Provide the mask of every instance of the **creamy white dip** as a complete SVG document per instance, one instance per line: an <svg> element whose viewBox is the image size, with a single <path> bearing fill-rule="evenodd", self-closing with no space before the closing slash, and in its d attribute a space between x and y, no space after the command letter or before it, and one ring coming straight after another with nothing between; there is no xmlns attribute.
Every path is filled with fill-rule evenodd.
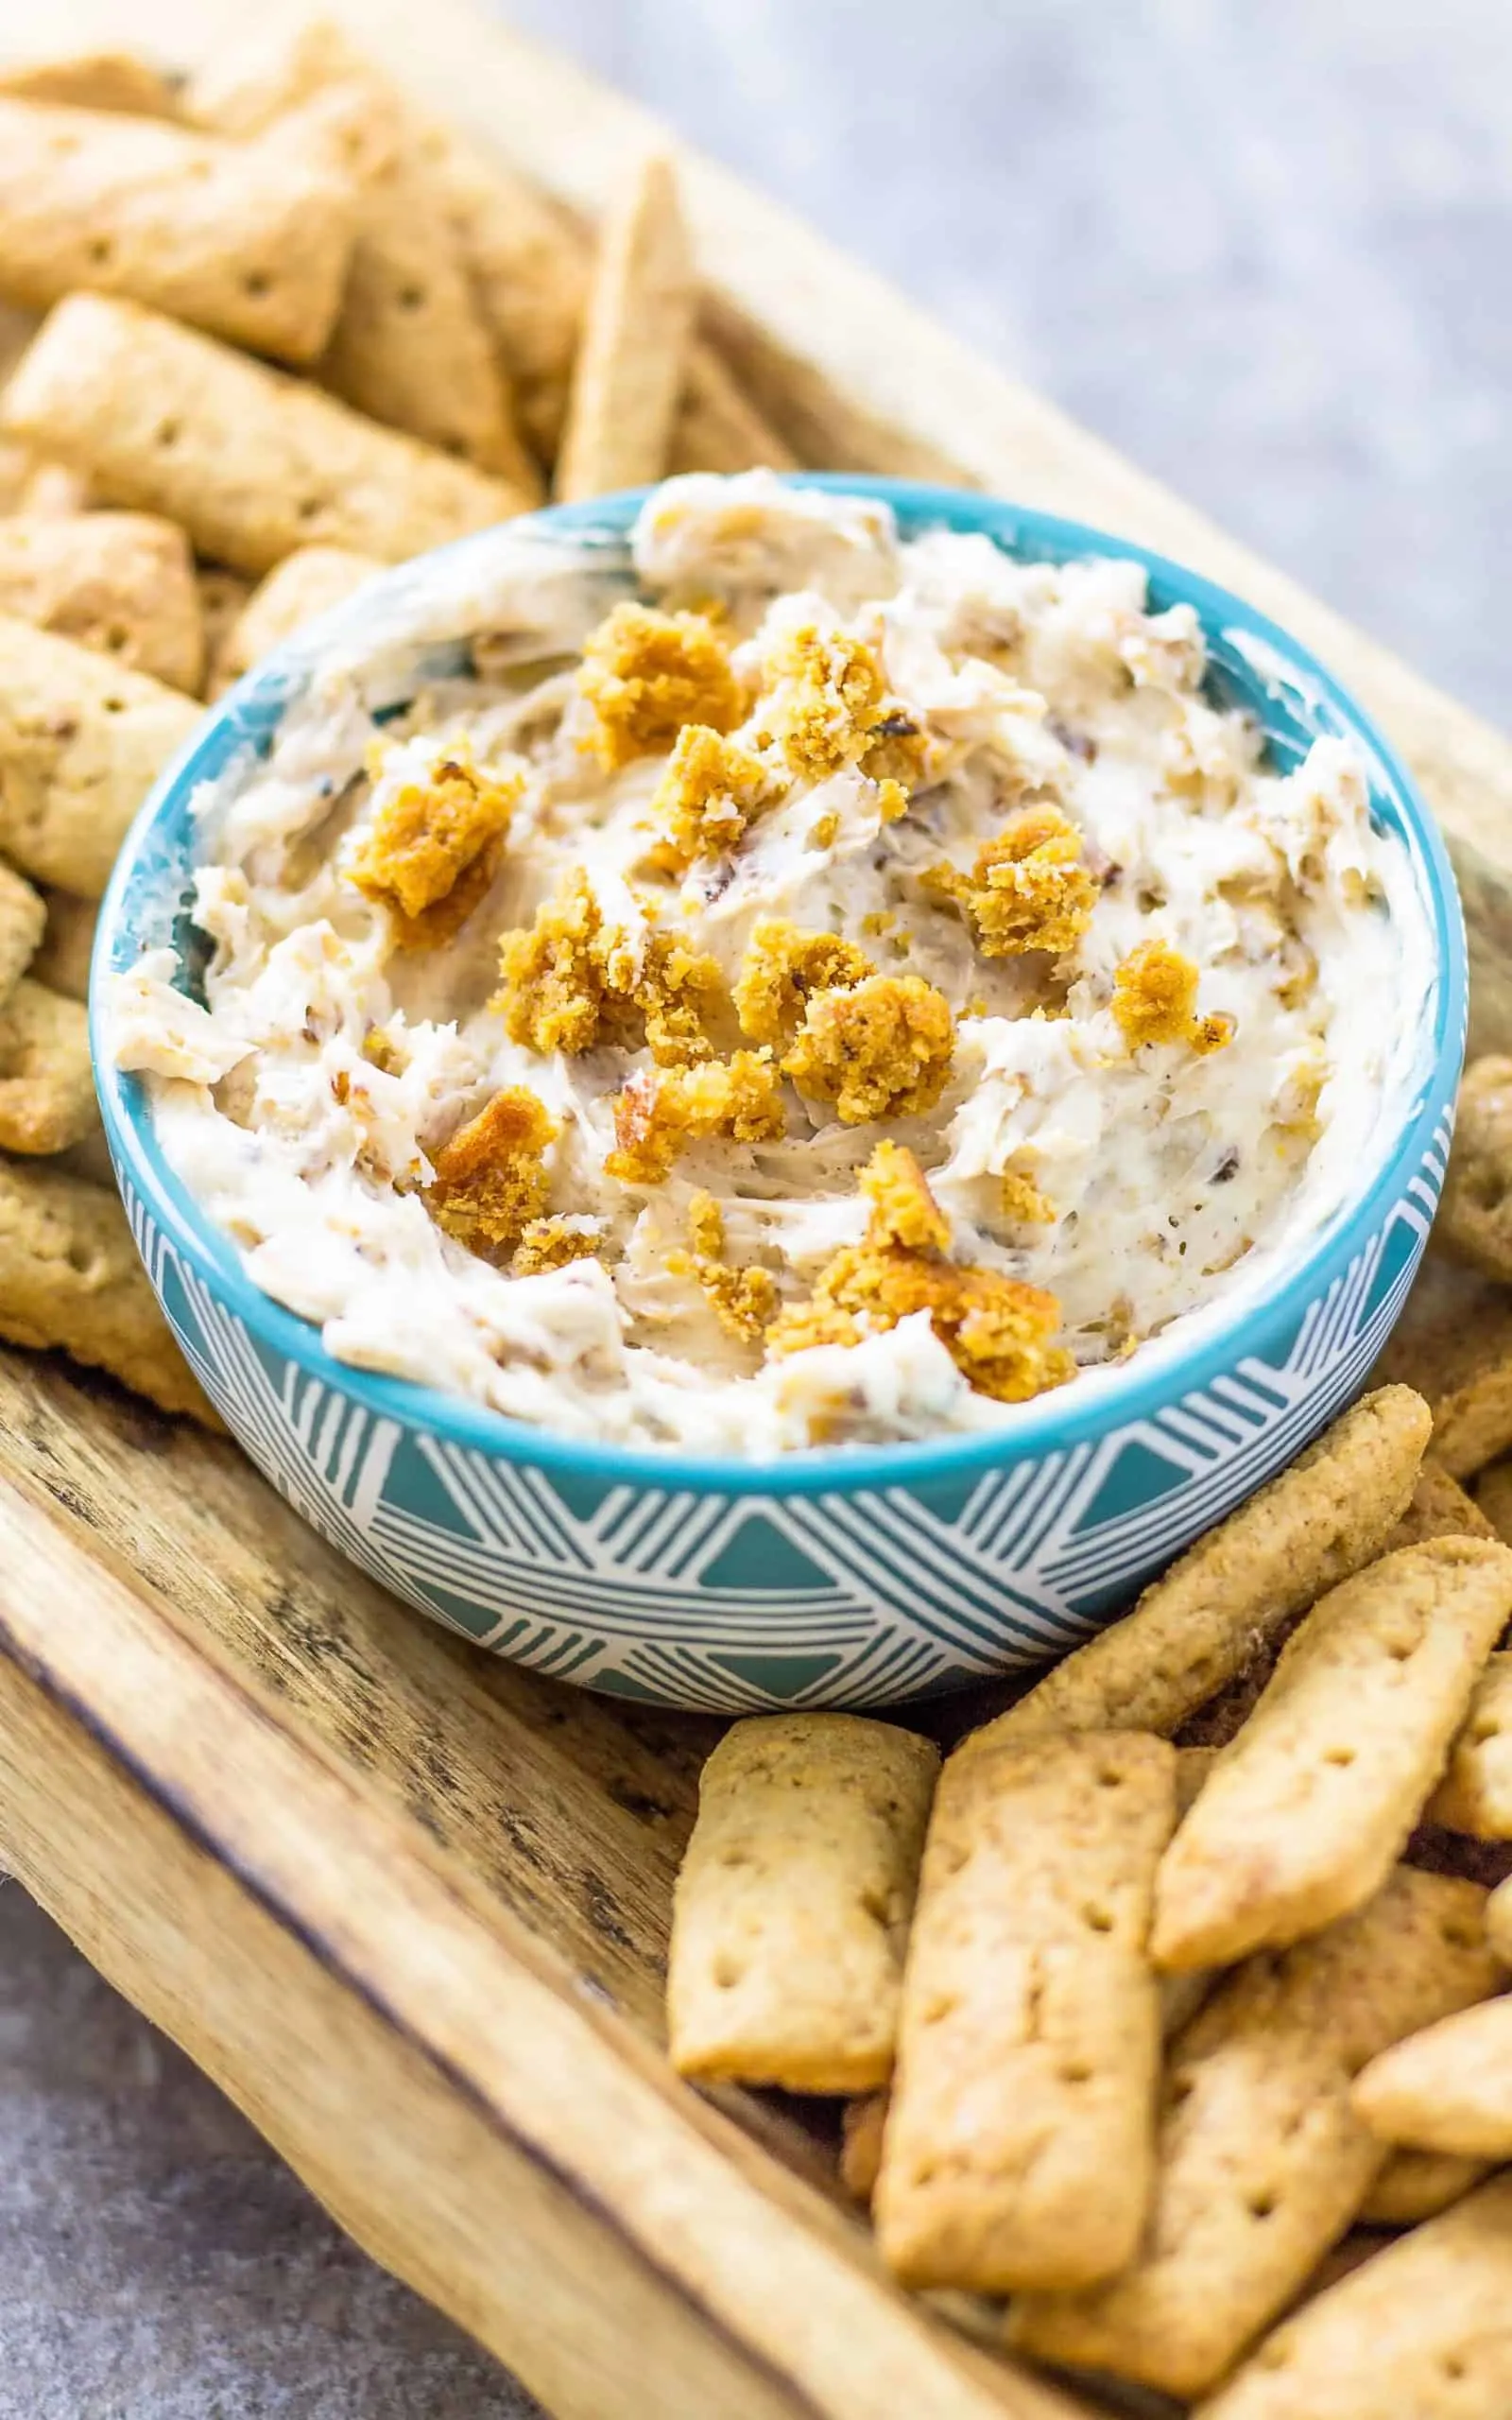
<svg viewBox="0 0 1512 2420"><path fill-rule="evenodd" d="M914 1439L1011 1422L1017 1406L979 1391L928 1308L851 1319L851 1340L769 1351L762 1325L799 1311L869 1220L858 1176L884 1137L914 1153L950 1233L924 1259L1042 1289L1075 1384L1233 1310L1360 1187L1418 1077L1432 945L1404 846L1371 824L1364 769L1342 741L1323 738L1290 774L1270 768L1256 727L1206 695L1203 636L1190 608L1148 614L1141 568L1120 561L1020 565L981 536L936 532L901 544L888 510L750 475L670 480L641 512L628 551L502 530L464 581L421 575L354 644L331 648L263 763L244 762L201 796L196 919L214 946L201 1009L176 988L173 954L154 951L113 984L113 1055L146 1077L163 1150L204 1210L235 1238L253 1282L315 1323L336 1358L451 1390L563 1434L761 1458L818 1441ZM692 1133L661 1173L615 1173L616 1112L664 1079L630 1011L603 1022L585 1048L539 1047L499 990L500 935L525 931L576 883L635 980L670 940L716 968L705 1062L760 1048L730 1008L773 926L844 941L877 977L915 978L947 1006L950 1039L932 1101L865 1116L767 1041L781 1134ZM763 787L693 853L667 845L667 741L618 761L580 651L613 607L627 598L706 616L735 692L721 733ZM455 763L513 797L497 869L457 931L424 947L356 880L401 797L423 798ZM513 1234L474 1252L438 1218L437 1156L501 1091L531 1094L548 1115L532 1234L592 1254L516 1274ZM996 950L971 902L981 847L1044 809L1062 821L1081 917L1068 947ZM822 770L793 736L791 665L813 646L874 663L887 696L865 749ZM1195 977L1187 1027L1141 1040L1127 969L1153 943ZM719 1270L761 1273L741 1332L720 1315ZM461 669L438 642L473 642Z"/></svg>

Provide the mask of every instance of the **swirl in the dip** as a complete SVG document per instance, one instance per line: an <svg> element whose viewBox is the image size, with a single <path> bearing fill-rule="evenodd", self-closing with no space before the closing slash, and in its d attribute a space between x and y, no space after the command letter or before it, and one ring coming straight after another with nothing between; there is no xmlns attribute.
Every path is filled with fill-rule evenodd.
<svg viewBox="0 0 1512 2420"><path fill-rule="evenodd" d="M260 765L243 764L204 800L197 920L215 947L200 1009L175 989L165 951L115 980L115 1055L147 1075L166 1155L268 1293L316 1322L337 1357L451 1389L563 1433L758 1457L819 1442L910 1439L1012 1421L1015 1408L1229 1305L1349 1197L1380 1118L1408 1085L1429 948L1403 847L1371 823L1364 770L1342 742L1323 740L1287 775L1269 766L1254 722L1206 694L1204 639L1189 607L1151 614L1137 564L1019 564L982 536L934 532L901 544L887 509L754 475L671 480L642 510L627 551L502 532L455 596L424 588L411 614L329 655Z"/></svg>

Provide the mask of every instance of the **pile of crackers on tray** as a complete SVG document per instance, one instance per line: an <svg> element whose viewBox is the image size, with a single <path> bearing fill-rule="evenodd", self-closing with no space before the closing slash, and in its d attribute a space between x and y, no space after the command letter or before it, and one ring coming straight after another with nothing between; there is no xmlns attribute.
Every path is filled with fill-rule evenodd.
<svg viewBox="0 0 1512 2420"><path fill-rule="evenodd" d="M1446 1440L1461 1478L1473 1470L1469 1397L1437 1432L1429 1401L1400 1377L1362 1398L1291 1466L1186 1553L1117 1620L949 1753L906 1728L843 1715L796 1713L737 1721L710 1757L676 1902L669 1980L671 2056L687 2078L846 2096L841 2178L871 2212L881 2259L903 2285L1006 2302L974 2310L1025 2358L1194 2400L1211 2420L1507 2420L1512 2405L1512 1493L1503 1467L1479 1506L1429 1449ZM1447 1219L1460 1244L1490 1096L1512 1117L1512 1063L1467 1083L1467 1150ZM1482 1386L1474 1454L1512 1443L1512 1360L1502 1360L1495 1407ZM1390 1356L1400 1374L1433 1385L1432 1351L1414 1323ZM1496 1211L1512 1243L1512 1154ZM1512 1297L1497 1298L1505 1355Z"/></svg>
<svg viewBox="0 0 1512 2420"><path fill-rule="evenodd" d="M791 465L794 458L700 329L698 288L673 172L663 158L645 159L595 233L431 117L328 24L258 33L185 81L124 54L64 59L0 78L0 1337L104 1367L167 1409L212 1417L155 1306L109 1180L94 1093L83 1004L96 904L135 808L212 699L278 642L377 569L556 497L583 498L681 471Z"/></svg>

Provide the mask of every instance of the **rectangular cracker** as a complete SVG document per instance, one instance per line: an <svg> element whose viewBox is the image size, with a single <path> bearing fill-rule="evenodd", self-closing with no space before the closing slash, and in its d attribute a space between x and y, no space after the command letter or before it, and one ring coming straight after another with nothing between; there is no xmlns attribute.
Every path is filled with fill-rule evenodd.
<svg viewBox="0 0 1512 2420"><path fill-rule="evenodd" d="M1458 2013L1388 2048L1366 2066L1356 2080L1353 2098L1356 2113L1375 2135L1389 2143L1466 2158L1503 2162L1512 2157L1512 1996L1502 1996Z"/></svg>
<svg viewBox="0 0 1512 2420"><path fill-rule="evenodd" d="M1387 1555L1321 1599L1288 1642L1251 1717L1219 1758L1160 1865L1151 1946L1157 1965L1175 1972L1229 1963L1258 1948L1284 1946L1359 1907L1380 1888L1397 1860L1444 1765L1491 1648L1512 1612L1512 1551L1496 1541L1450 1536Z"/></svg>
<svg viewBox="0 0 1512 2420"><path fill-rule="evenodd" d="M1484 1938L1485 1893L1458 1878L1400 1867L1368 1907L1289 1951L1252 1959L1227 1979L1175 2047L1163 2085L1154 2207L1139 2256L1122 2277L1082 2294L1024 2297L1009 2311L1009 2342L1036 2358L1102 2371L1180 2396L1206 2393L1301 2289L1318 2260L1348 2228L1387 2156L1353 2112L1349 2094L1353 2073L1395 2040L1488 1995L1498 1973Z"/></svg>
<svg viewBox="0 0 1512 2420"><path fill-rule="evenodd" d="M30 876L95 899L103 893L121 838L151 784L196 726L200 709L176 691L72 643L0 614L0 850Z"/></svg>
<svg viewBox="0 0 1512 2420"><path fill-rule="evenodd" d="M188 1413L214 1428L221 1426L184 1361L144 1272L121 1203L113 1192L39 1164L0 1163L0 1339L34 1349L60 1348L84 1365L101 1368L168 1411Z"/></svg>
<svg viewBox="0 0 1512 2420"><path fill-rule="evenodd" d="M1408 1388L1388 1386L1362 1398L1278 1477L1184 1553L1141 1598L1131 1613L1068 1656L1020 1700L973 1737L969 1746L1036 1730L1141 1729L1167 1736L1240 1671L1285 1621L1372 1559L1409 1501L1429 1430L1428 1409Z"/></svg>
<svg viewBox="0 0 1512 2420"><path fill-rule="evenodd" d="M1365 2226L1395 2229L1417 2225L1454 2204L1487 2173L1486 2163L1445 2154L1400 2149L1394 2152L1377 2178L1359 2213L1359 2222Z"/></svg>
<svg viewBox="0 0 1512 2420"><path fill-rule="evenodd" d="M946 1763L930 1824L899 2016L897 2068L873 2206L879 2248L887 2266L904 2284L995 2293L1086 2284L1114 2273L1135 2254L1151 2186L1161 2013L1145 1946L1156 1865L1175 1821L1175 1753L1166 1742L1125 1732L1013 1741Z"/></svg>
<svg viewBox="0 0 1512 2420"><path fill-rule="evenodd" d="M83 1141L99 1123L84 1007L26 976L20 978L0 1009L0 1150L29 1155L54 1154Z"/></svg>
<svg viewBox="0 0 1512 2420"><path fill-rule="evenodd" d="M91 963L98 914L98 904L49 886L39 894L46 918L30 971L38 980L68 999L87 1002Z"/></svg>
<svg viewBox="0 0 1512 2420"><path fill-rule="evenodd" d="M679 2072L701 2082L735 2081L821 2093L864 2091L885 2081L892 2067L900 1976L938 1754L933 1743L892 1725L835 1715L799 1714L748 1719L733 1725L703 1768L698 1816L676 1887L667 1987L671 2057Z"/></svg>
<svg viewBox="0 0 1512 2420"><path fill-rule="evenodd" d="M1500 1533L1477 1501L1431 1456L1424 1461L1406 1511L1383 1542L1383 1553L1423 1543L1439 1536L1461 1535L1493 1538Z"/></svg>
<svg viewBox="0 0 1512 2420"><path fill-rule="evenodd" d="M1493 1532L1506 1543L1512 1544L1512 1461L1501 1461L1490 1464L1481 1472L1476 1479L1474 1500L1477 1510L1488 1522Z"/></svg>
<svg viewBox="0 0 1512 2420"><path fill-rule="evenodd" d="M1397 1328L1373 1374L1380 1381L1406 1384L1421 1393L1433 1412L1433 1455L1458 1480L1471 1477L1512 1446L1512 1292L1430 1252L1420 1269Z"/></svg>
<svg viewBox="0 0 1512 2420"><path fill-rule="evenodd" d="M891 2098L887 2090L879 2090L848 2101L843 2111L840 2159L840 2181L849 2197L864 2207L870 2204L880 2169L883 2140Z"/></svg>
<svg viewBox="0 0 1512 2420"><path fill-rule="evenodd" d="M46 909L43 896L24 876L0 861L0 1008L9 998L20 979L35 960L45 932Z"/></svg>
<svg viewBox="0 0 1512 2420"><path fill-rule="evenodd" d="M1512 1653L1493 1654L1479 1680L1464 1723L1452 1746L1445 1776L1424 1812L1427 1820L1486 1841L1512 1840Z"/></svg>
<svg viewBox="0 0 1512 2420"><path fill-rule="evenodd" d="M574 501L655 481L664 475L697 306L694 268L671 163L655 154L644 162L632 184L609 210L599 236L555 479L557 498Z"/></svg>
<svg viewBox="0 0 1512 2420"><path fill-rule="evenodd" d="M40 441L89 469L101 499L165 515L183 526L200 554L259 578L299 546L319 540L395 562L511 516L529 501L504 482L363 418L336 401L132 302L80 293L56 306L0 397L0 428Z"/></svg>
<svg viewBox="0 0 1512 2420"><path fill-rule="evenodd" d="M229 632L252 595L255 584L238 573L219 564L198 563L197 577L205 638L206 675L204 684L205 694L216 694L216 674Z"/></svg>
<svg viewBox="0 0 1512 2420"><path fill-rule="evenodd" d="M249 596L218 642L208 683L211 696L218 696L276 647L345 598L383 566L373 557L337 546L312 544L286 557Z"/></svg>
<svg viewBox="0 0 1512 2420"><path fill-rule="evenodd" d="M351 186L328 167L262 145L229 143L168 123L0 97L0 295L33 309L45 309L79 286L130 297L227 339L292 362L308 362L321 353L335 325L352 244L353 216Z"/></svg>
<svg viewBox="0 0 1512 2420"><path fill-rule="evenodd" d="M129 52L96 51L35 61L0 72L0 94L12 98L139 117L177 120L180 113L178 79Z"/></svg>
<svg viewBox="0 0 1512 2420"><path fill-rule="evenodd" d="M19 514L0 520L0 611L36 624L186 692L198 691L203 673L203 621L190 550L182 530L169 521L145 514L100 511L67 516Z"/></svg>
<svg viewBox="0 0 1512 2420"><path fill-rule="evenodd" d="M1512 2176L1494 2178L1452 2209L1388 2247L1308 2304L1265 2342L1244 2370L1203 2410L1202 2420L1506 2420L1512 2397Z"/></svg>

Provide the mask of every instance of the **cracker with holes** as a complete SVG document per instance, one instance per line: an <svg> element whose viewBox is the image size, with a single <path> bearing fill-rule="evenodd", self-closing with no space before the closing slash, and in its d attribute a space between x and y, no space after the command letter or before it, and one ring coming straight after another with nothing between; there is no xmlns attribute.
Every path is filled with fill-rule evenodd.
<svg viewBox="0 0 1512 2420"><path fill-rule="evenodd" d="M1175 1753L1167 1743L1136 1733L1112 1733L1010 1742L947 1762L932 1816L900 2011L898 2063L873 2206L883 2259L904 2284L995 2292L1086 2285L1118 2271L1135 2253L1151 2188L1161 2012L1145 1945L1156 1866L1175 1820Z"/></svg>
<svg viewBox="0 0 1512 2420"><path fill-rule="evenodd" d="M1292 2300L1360 2207L1388 2154L1352 2110L1349 2083L1362 2065L1402 2036L1487 1996L1499 1977L1484 1935L1485 1893L1459 1878L1400 1868L1367 1907L1291 1950L1250 1960L1228 1977L1175 2046L1164 2080L1153 2210L1137 2259L1109 2284L1084 2293L1025 2296L1009 2311L1009 2342L1038 2358L1099 2370L1180 2396L1207 2393Z"/></svg>
<svg viewBox="0 0 1512 2420"><path fill-rule="evenodd" d="M77 288L131 296L229 340L294 362L309 362L321 352L335 321L352 242L352 199L345 179L263 145L222 142L174 124L0 96L0 295L30 308L44 309Z"/></svg>
<svg viewBox="0 0 1512 2420"><path fill-rule="evenodd" d="M1361 2073L1354 2086L1354 2108L1372 2133L1388 2142L1464 2159L1512 2160L1512 1996L1503 1996L1459 2013L1387 2049Z"/></svg>
<svg viewBox="0 0 1512 2420"><path fill-rule="evenodd" d="M1446 1773L1426 1810L1427 1820L1486 1841L1512 1840L1512 1653L1493 1654L1478 1681L1464 1725L1453 1742Z"/></svg>
<svg viewBox="0 0 1512 2420"><path fill-rule="evenodd" d="M0 1009L0 1149L27 1155L54 1154L82 1141L98 1124L85 1008L24 976Z"/></svg>
<svg viewBox="0 0 1512 2420"><path fill-rule="evenodd" d="M1453 1143L1435 1231L1437 1238L1473 1268L1503 1283L1512 1282L1512 1058L1490 1056L1474 1061L1466 1071L1459 1093Z"/></svg>
<svg viewBox="0 0 1512 2420"><path fill-rule="evenodd" d="M1194 1546L1143 1595L1132 1613L1074 1651L967 1744L984 1744L1030 1732L1126 1727L1168 1735L1244 1668L1288 1619L1373 1558L1410 1500L1429 1430L1428 1409L1409 1388L1379 1389L1348 1410L1287 1469Z"/></svg>
<svg viewBox="0 0 1512 2420"><path fill-rule="evenodd" d="M0 519L0 613L18 616L190 694L198 689L204 660L203 620L189 544L178 526L155 516L102 511L69 516L24 514Z"/></svg>
<svg viewBox="0 0 1512 2420"><path fill-rule="evenodd" d="M1497 1284L1430 1253L1421 1269L1393 1336L1375 1371L1379 1379L1407 1384L1422 1394L1433 1412L1433 1456L1457 1480L1472 1477L1512 1446L1512 1294Z"/></svg>
<svg viewBox="0 0 1512 2420"><path fill-rule="evenodd" d="M1229 2385L1202 2410L1202 2420L1506 2420L1512 2377L1512 2175L1498 2178L1344 2277L1278 2329Z"/></svg>
<svg viewBox="0 0 1512 2420"><path fill-rule="evenodd" d="M26 874L92 898L101 895L126 829L155 778L195 727L200 711L193 701L144 674L131 671L73 643L0 614L0 848Z"/></svg>
<svg viewBox="0 0 1512 2420"><path fill-rule="evenodd" d="M703 1768L698 1817L677 1884L668 1979L671 2056L679 2072L701 2082L738 2081L808 2092L860 2092L885 2082L892 2066L900 1976L938 1755L932 1743L889 1724L837 1715L799 1714L750 1719L734 1724Z"/></svg>
<svg viewBox="0 0 1512 2420"><path fill-rule="evenodd" d="M1403 1547L1420 1545L1439 1536L1461 1535L1495 1538L1500 1532L1478 1502L1431 1456L1424 1461L1406 1511L1383 1542L1383 1551L1389 1552Z"/></svg>
<svg viewBox="0 0 1512 2420"><path fill-rule="evenodd" d="M344 600L383 566L371 556L331 545L310 545L286 557L254 590L220 637L210 671L210 693L216 696L300 630Z"/></svg>
<svg viewBox="0 0 1512 2420"><path fill-rule="evenodd" d="M54 308L0 397L0 425L87 468L102 500L163 514L183 526L199 554L258 579L300 545L320 540L395 562L520 511L531 498L508 483L364 418L337 401L135 303L100 295L77 293Z"/></svg>
<svg viewBox="0 0 1512 2420"><path fill-rule="evenodd" d="M654 155L643 164L633 183L610 210L604 225L587 301L555 485L558 500L576 500L659 479L665 471L696 311L696 279L672 166Z"/></svg>
<svg viewBox="0 0 1512 2420"><path fill-rule="evenodd" d="M1151 1952L1160 1966L1177 1971L1228 1963L1256 1949L1288 1945L1358 1907L1381 1886L1397 1859L1443 1766L1491 1649L1512 1612L1512 1550L1497 1542L1449 1536L1388 1555L1324 1597L1289 1640L1253 1713L1218 1760L1163 1859L1158 1884Z"/></svg>
<svg viewBox="0 0 1512 2420"><path fill-rule="evenodd" d="M0 1163L0 1339L34 1349L60 1348L82 1364L103 1369L167 1411L186 1412L215 1427L219 1423L184 1362L142 1267L122 1205L112 1192L39 1163Z"/></svg>

